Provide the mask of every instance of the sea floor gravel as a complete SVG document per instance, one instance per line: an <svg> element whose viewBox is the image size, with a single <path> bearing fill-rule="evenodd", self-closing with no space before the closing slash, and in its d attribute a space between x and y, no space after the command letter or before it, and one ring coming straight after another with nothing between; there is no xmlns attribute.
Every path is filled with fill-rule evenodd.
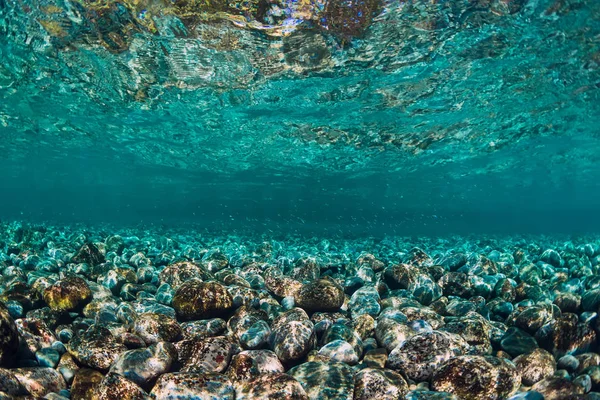
<svg viewBox="0 0 600 400"><path fill-rule="evenodd" d="M600 237L506 236L389 237L356 239L212 233L200 229L87 227L0 222L0 399L348 399L428 399L547 399L600 399L600 355L598 349L600 294Z"/></svg>

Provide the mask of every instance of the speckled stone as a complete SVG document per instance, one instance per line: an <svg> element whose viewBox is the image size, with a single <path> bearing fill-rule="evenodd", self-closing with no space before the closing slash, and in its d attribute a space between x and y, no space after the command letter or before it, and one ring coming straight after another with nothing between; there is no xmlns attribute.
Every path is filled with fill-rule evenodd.
<svg viewBox="0 0 600 400"><path fill-rule="evenodd" d="M280 269L276 267L270 267L265 271L263 276L266 288L276 296L283 298L286 297L295 297L304 285L301 282L284 275Z"/></svg>
<svg viewBox="0 0 600 400"><path fill-rule="evenodd" d="M19 335L16 324L5 306L0 301L0 366L4 366L11 363L13 361L19 346Z"/></svg>
<svg viewBox="0 0 600 400"><path fill-rule="evenodd" d="M88 400L93 400L96 388L104 378L104 375L98 371L87 368L81 368L75 373L71 387L71 396L73 399Z"/></svg>
<svg viewBox="0 0 600 400"><path fill-rule="evenodd" d="M169 371L173 362L177 359L177 353L174 345L168 342L160 342L152 345L145 349L130 350L122 353L112 366L110 372L118 374L130 380L143 388L148 386L151 382L160 376L160 375Z"/></svg>
<svg viewBox="0 0 600 400"><path fill-rule="evenodd" d="M349 307L354 317L364 314L367 314L373 317L377 316L381 310L380 302L380 296L375 287L362 287L355 291L350 298Z"/></svg>
<svg viewBox="0 0 600 400"><path fill-rule="evenodd" d="M583 388L569 380L561 377L550 377L540 381L533 385L531 389L538 392L544 396L544 400L573 400L581 398L580 396L584 394Z"/></svg>
<svg viewBox="0 0 600 400"><path fill-rule="evenodd" d="M8 396L13 396L24 395L26 392L25 388L19 381L17 377L14 372L8 369L0 368L0 392L4 392Z"/></svg>
<svg viewBox="0 0 600 400"><path fill-rule="evenodd" d="M415 267L411 265L405 264L396 264L387 267L384 271L383 277L388 286L392 289L408 289L409 286L415 283L419 275L419 270Z"/></svg>
<svg viewBox="0 0 600 400"><path fill-rule="evenodd" d="M354 393L354 384L352 368L345 364L332 362L328 363L320 362L306 362L291 369L287 372L301 384L310 399L347 400L352 400Z"/></svg>
<svg viewBox="0 0 600 400"><path fill-rule="evenodd" d="M401 307L400 310L407 318L408 322L417 321L422 320L427 322L434 329L438 329L445 325L444 318L431 309L427 307L417 307L407 306L405 307Z"/></svg>
<svg viewBox="0 0 600 400"><path fill-rule="evenodd" d="M126 346L118 342L108 329L100 326L93 325L88 330L81 334L77 335L66 345L69 352L79 363L92 368L103 370L108 370L121 353L127 350Z"/></svg>
<svg viewBox="0 0 600 400"><path fill-rule="evenodd" d="M552 354L545 350L541 349L537 349L532 352L527 354L522 354L513 360L517 368L521 371L523 385L531 386L539 381L553 375L556 370L556 362Z"/></svg>
<svg viewBox="0 0 600 400"><path fill-rule="evenodd" d="M73 262L80 263L86 263L91 266L95 266L104 262L105 262L105 257L98 247L98 245L93 243L87 243L81 246L81 247L72 259Z"/></svg>
<svg viewBox="0 0 600 400"><path fill-rule="evenodd" d="M350 327L340 322L331 325L324 334L321 339L321 344L326 345L331 342L340 340L348 343L352 346L353 350L357 357L361 358L363 351L363 343L360 337L357 332ZM337 343L340 345L343 343Z"/></svg>
<svg viewBox="0 0 600 400"><path fill-rule="evenodd" d="M236 400L307 400L309 399L304 389L300 383L292 377L286 374L280 373L274 373L260 376L236 387Z"/></svg>
<svg viewBox="0 0 600 400"><path fill-rule="evenodd" d="M405 373L409 378L419 382L428 380L435 369L441 365L446 361L458 356L466 353L469 347L467 343L461 336L446 332L434 331L414 335L398 346L390 353L387 364L389 368L399 370Z"/></svg>
<svg viewBox="0 0 600 400"><path fill-rule="evenodd" d="M108 373L101 382L97 385L93 396L91 397L95 400L148 400L148 395L137 385L131 381L115 373Z"/></svg>
<svg viewBox="0 0 600 400"><path fill-rule="evenodd" d="M179 317L185 320L219 317L231 309L233 305L233 301L231 296L222 284L215 282L202 282L198 280L193 280L183 283L177 290L173 298L172 305Z"/></svg>
<svg viewBox="0 0 600 400"><path fill-rule="evenodd" d="M272 326L272 333L269 341L273 350L279 358L284 363L301 359L315 346L316 341L313 324L304 310L295 308L282 314L273 321Z"/></svg>
<svg viewBox="0 0 600 400"><path fill-rule="evenodd" d="M540 346L548 350L557 358L567 354L574 355L592 351L596 348L596 333L589 325L579 322L577 315L567 313L545 325L536 332L535 336Z"/></svg>
<svg viewBox="0 0 600 400"><path fill-rule="evenodd" d="M357 372L354 376L354 400L369 400L373 399L382 400L395 400L400 398L408 392L409 386L401 375L393 370L383 369L367 368Z"/></svg>
<svg viewBox="0 0 600 400"><path fill-rule="evenodd" d="M213 278L211 274L206 271L203 267L195 263L187 261L183 261L181 262L173 263L162 270L159 276L160 282L169 284L172 288L176 289L184 283L193 279L207 280Z"/></svg>
<svg viewBox="0 0 600 400"><path fill-rule="evenodd" d="M534 305L526 309L517 316L514 322L515 326L531 334L535 334L535 332L545 324L551 321L553 317L551 306Z"/></svg>
<svg viewBox="0 0 600 400"><path fill-rule="evenodd" d="M203 339L209 337L219 336L224 333L227 327L227 322L220 318L214 318L212 319L187 322L180 324L184 338L189 339Z"/></svg>
<svg viewBox="0 0 600 400"><path fill-rule="evenodd" d="M176 319L161 314L153 313L144 313L137 316L133 326L133 332L144 340L144 342L148 345L162 341L172 342L182 335L182 330Z"/></svg>
<svg viewBox="0 0 600 400"><path fill-rule="evenodd" d="M488 356L459 356L448 361L435 370L431 378L431 386L433 390L452 393L465 400L471 400L486 399L493 400L505 398L517 391L521 383L521 374L510 360Z"/></svg>
<svg viewBox="0 0 600 400"><path fill-rule="evenodd" d="M351 365L358 363L359 359L359 355L357 355L352 345L346 341L342 340L335 340L330 342L325 345L319 350L318 354L331 360L337 362L342 362Z"/></svg>
<svg viewBox="0 0 600 400"><path fill-rule="evenodd" d="M253 359L257 367L260 374L282 373L286 370L277 356L273 351L269 350L247 350L239 353L238 355L247 356Z"/></svg>
<svg viewBox="0 0 600 400"><path fill-rule="evenodd" d="M251 308L246 306L242 306L236 310L235 314L230 318L227 324L229 332L235 337L243 348L248 349L255 349L263 347L266 344L271 333L270 327L265 320L269 317L265 311Z"/></svg>
<svg viewBox="0 0 600 400"><path fill-rule="evenodd" d="M44 300L53 311L68 311L83 307L86 303L90 301L92 297L92 293L86 281L78 277L68 277L51 285L45 289L43 294Z"/></svg>
<svg viewBox="0 0 600 400"><path fill-rule="evenodd" d="M307 311L338 311L344 302L344 292L342 287L334 281L327 279L319 279L302 286L295 298L296 304L300 307Z"/></svg>
<svg viewBox="0 0 600 400"><path fill-rule="evenodd" d="M52 368L34 367L29 368L18 368L11 370L11 371L23 386L27 392L34 396L42 397L51 392L57 392L67 387L66 383L62 375Z"/></svg>
<svg viewBox="0 0 600 400"><path fill-rule="evenodd" d="M225 371L235 351L235 347L231 341L225 337L222 336L203 339L191 339L180 341L175 344L178 356L178 360L181 365L181 372L221 373Z"/></svg>
<svg viewBox="0 0 600 400"><path fill-rule="evenodd" d="M377 320L375 331L376 338L378 343L389 352L405 341L416 333L413 329L404 323L402 323L390 318L382 318Z"/></svg>
<svg viewBox="0 0 600 400"><path fill-rule="evenodd" d="M151 399L162 400L196 400L200 399L223 400L235 400L235 391L231 382L225 375L217 374L189 373L167 373L160 377L150 393Z"/></svg>
<svg viewBox="0 0 600 400"><path fill-rule="evenodd" d="M492 350L492 346L490 340L490 329L489 322L484 319L481 315L473 312L463 317L450 321L443 326L440 330L460 335L466 340L470 347L471 354L475 354L482 355L491 354Z"/></svg>
<svg viewBox="0 0 600 400"><path fill-rule="evenodd" d="M414 390L407 393L403 400L461 400L456 396L452 394L443 392L435 392L427 390Z"/></svg>

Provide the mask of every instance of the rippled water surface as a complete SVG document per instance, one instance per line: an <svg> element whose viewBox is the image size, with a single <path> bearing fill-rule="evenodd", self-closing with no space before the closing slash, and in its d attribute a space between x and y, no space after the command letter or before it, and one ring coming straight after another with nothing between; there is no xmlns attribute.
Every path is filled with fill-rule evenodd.
<svg viewBox="0 0 600 400"><path fill-rule="evenodd" d="M0 0L0 151L1 217L14 218L176 223L187 222L283 229L464 231L527 230L595 230L600 177L598 136L600 132L600 1L563 0L391 1L375 0L251 0L247 1L157 0L118 1Z"/></svg>

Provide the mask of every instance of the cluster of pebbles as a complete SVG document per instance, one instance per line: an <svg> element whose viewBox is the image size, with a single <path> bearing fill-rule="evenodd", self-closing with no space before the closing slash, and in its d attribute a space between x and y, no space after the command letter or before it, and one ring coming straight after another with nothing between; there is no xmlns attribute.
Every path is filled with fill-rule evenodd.
<svg viewBox="0 0 600 400"><path fill-rule="evenodd" d="M10 223L0 224L0 399L232 399L378 399L434 400L439 399L600 399L600 354L596 353L600 324L597 314L600 303L600 247L593 237L561 241L551 238L388 238L381 240L330 240L289 237L284 239L207 235L193 231L164 233L150 230L91 230L78 227L30 226Z"/></svg>

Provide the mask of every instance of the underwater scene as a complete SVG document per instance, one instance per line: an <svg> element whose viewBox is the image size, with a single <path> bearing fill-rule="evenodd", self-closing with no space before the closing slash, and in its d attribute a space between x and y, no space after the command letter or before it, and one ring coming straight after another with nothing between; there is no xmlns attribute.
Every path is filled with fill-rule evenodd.
<svg viewBox="0 0 600 400"><path fill-rule="evenodd" d="M600 400L600 11L600 0L0 0L0 400L497 400Z"/></svg>

